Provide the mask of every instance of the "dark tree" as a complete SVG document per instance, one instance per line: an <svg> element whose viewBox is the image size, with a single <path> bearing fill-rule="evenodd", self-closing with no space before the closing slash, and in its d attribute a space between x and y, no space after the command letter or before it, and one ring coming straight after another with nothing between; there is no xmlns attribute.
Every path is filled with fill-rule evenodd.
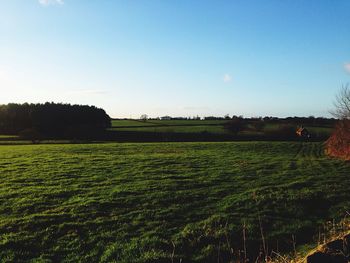
<svg viewBox="0 0 350 263"><path fill-rule="evenodd" d="M62 138L63 137L74 137L78 138L83 137L87 137L98 134L111 126L111 122L110 118L103 109L98 108L94 106L78 105L52 103L38 104L14 104L0 105L0 132L10 134L20 134L23 130L25 135L29 129L45 136Z"/></svg>
<svg viewBox="0 0 350 263"><path fill-rule="evenodd" d="M148 118L148 115L147 114L143 114L140 116L140 120L143 120L141 121L146 122Z"/></svg>

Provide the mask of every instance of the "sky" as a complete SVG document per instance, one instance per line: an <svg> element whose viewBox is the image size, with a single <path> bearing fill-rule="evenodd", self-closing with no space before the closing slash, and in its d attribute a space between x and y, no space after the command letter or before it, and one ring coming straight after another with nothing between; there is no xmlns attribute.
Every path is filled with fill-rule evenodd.
<svg viewBox="0 0 350 263"><path fill-rule="evenodd" d="M0 104L31 102L57 102L94 105L105 109L110 116L116 118L137 118L144 114L153 117L168 115L173 116L207 116L242 115L246 117L269 116L329 116L335 96L342 86L350 82L350 0L241 0L219 1L191 0L137 0L133 1L105 0L0 0Z"/></svg>

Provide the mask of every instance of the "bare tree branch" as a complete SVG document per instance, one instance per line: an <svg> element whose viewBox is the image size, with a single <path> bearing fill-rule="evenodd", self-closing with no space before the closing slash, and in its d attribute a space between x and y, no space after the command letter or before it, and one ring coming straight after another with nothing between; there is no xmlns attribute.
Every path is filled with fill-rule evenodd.
<svg viewBox="0 0 350 263"><path fill-rule="evenodd" d="M335 108L331 113L333 116L339 119L350 119L350 89L349 84L345 84L347 85L343 85L342 88L336 98L335 102L333 103Z"/></svg>

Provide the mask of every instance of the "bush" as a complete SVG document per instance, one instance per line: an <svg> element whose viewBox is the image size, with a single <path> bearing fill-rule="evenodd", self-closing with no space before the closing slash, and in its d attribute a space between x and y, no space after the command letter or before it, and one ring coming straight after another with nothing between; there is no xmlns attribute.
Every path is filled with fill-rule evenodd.
<svg viewBox="0 0 350 263"><path fill-rule="evenodd" d="M327 140L326 145L326 153L331 156L347 160L350 160L350 120L343 120L339 122L330 138Z"/></svg>

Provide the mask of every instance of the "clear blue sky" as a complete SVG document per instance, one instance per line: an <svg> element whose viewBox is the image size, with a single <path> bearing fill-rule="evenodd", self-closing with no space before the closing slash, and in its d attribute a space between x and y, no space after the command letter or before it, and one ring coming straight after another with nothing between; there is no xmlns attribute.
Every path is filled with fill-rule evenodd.
<svg viewBox="0 0 350 263"><path fill-rule="evenodd" d="M328 116L335 95L343 84L350 82L350 0L267 0L245 1L153 0L134 1L102 0L1 0L0 8L0 103L17 102L42 102L49 101L96 105L105 109L113 117L139 117L142 113L153 117L165 115L177 116L212 115L221 116L225 114L251 116Z"/></svg>

